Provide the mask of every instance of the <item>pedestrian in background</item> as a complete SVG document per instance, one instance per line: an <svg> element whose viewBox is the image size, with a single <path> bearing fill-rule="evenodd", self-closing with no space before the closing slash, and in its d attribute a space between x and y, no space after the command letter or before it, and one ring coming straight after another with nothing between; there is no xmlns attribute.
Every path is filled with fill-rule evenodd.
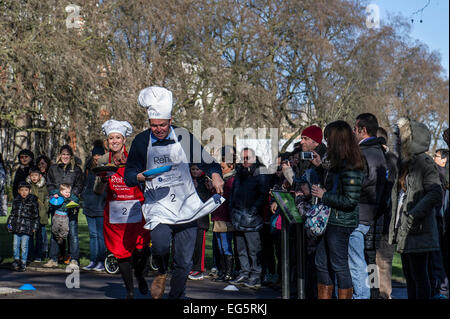
<svg viewBox="0 0 450 319"><path fill-rule="evenodd" d="M432 294L429 276L429 260L433 251L439 251L439 241L435 215L433 208L437 202L442 200L440 181L438 170L432 158L426 154L429 148L431 140L431 133L424 124L402 117L397 123L398 127L396 130L398 151L400 162L399 178L393 189L392 200L393 207L389 235L389 244L396 244L397 250L401 255L403 272L407 283L408 299L430 299Z"/></svg>
<svg viewBox="0 0 450 319"><path fill-rule="evenodd" d="M85 186L82 194L83 202L83 212L86 217L89 233L90 263L82 269L86 270L103 271L104 269L104 262L106 251L103 232L104 214L104 209L106 201L106 190L99 195L94 192L94 186L96 177L92 170L94 168L98 166L98 161L105 153L102 140L96 140L90 157L87 161L84 174L85 178Z"/></svg>
<svg viewBox="0 0 450 319"><path fill-rule="evenodd" d="M321 199L322 203L331 209L327 225L324 233L321 237L316 249L315 262L317 272L318 290L318 299L331 299L335 281L337 281L339 299L351 299L353 294L353 284L349 266L349 244L350 236L359 224L358 206L360 198L361 187L364 177L364 159L349 124L344 121L336 121L327 125L324 134L328 149L326 157L322 162L319 155L314 151L313 165L317 166L316 170L321 179L321 183L324 187L313 185L311 189L311 195Z"/></svg>
<svg viewBox="0 0 450 319"><path fill-rule="evenodd" d="M35 195L37 198L39 206L39 225L38 229L31 238L30 243L30 253L34 256L30 256L37 262L40 262L46 258L48 250L48 240L46 228L49 217L48 213L49 209L49 195L46 184L46 181L41 172L36 166L30 167L30 174L25 181L31 185L31 194Z"/></svg>
<svg viewBox="0 0 450 319"><path fill-rule="evenodd" d="M29 240L33 233L37 231L39 226L39 209L37 197L31 194L31 186L23 180L17 186L18 195L16 197L13 202L11 213L7 221L7 227L9 232L13 233L13 249L14 261L11 266L13 270L20 271L26 271L29 244Z"/></svg>

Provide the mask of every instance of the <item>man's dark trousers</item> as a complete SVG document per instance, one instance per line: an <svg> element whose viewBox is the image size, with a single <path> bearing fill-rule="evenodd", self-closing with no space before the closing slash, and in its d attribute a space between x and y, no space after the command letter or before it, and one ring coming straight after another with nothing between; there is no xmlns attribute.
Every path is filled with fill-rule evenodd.
<svg viewBox="0 0 450 319"><path fill-rule="evenodd" d="M189 223L176 225L162 224L158 224L151 232L152 250L152 254L159 269L159 274L167 274L170 251L170 244L173 238L174 251L173 262L174 268L172 273L170 285L171 289L169 293L169 299L179 299L184 298L186 283L188 275L192 267L192 259L196 240L197 228L197 223L194 221Z"/></svg>

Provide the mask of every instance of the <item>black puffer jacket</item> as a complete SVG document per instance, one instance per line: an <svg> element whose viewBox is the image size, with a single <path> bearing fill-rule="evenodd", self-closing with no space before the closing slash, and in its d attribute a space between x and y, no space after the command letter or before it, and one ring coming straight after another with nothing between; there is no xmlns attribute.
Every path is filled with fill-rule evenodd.
<svg viewBox="0 0 450 319"><path fill-rule="evenodd" d="M84 176L81 168L77 165L73 163L70 163L66 166L61 163L50 165L50 167L47 176L47 187L50 195L51 195L59 191L59 185L63 184L63 183L71 185L72 189L71 193L79 197L83 190L84 180Z"/></svg>
<svg viewBox="0 0 450 319"><path fill-rule="evenodd" d="M264 172L265 167L257 161L258 162L254 164L248 169L239 164L236 169L236 173L232 188L232 192L229 203L231 212L230 216L233 225L237 231L257 231L262 228L264 222L263 217L263 208L265 204L268 204L269 182L270 175L266 174L269 172Z"/></svg>
<svg viewBox="0 0 450 319"><path fill-rule="evenodd" d="M385 185L383 193L384 195L378 207L376 219L375 223L371 226L369 230L365 236L365 250L374 250L379 248L379 244L382 236L389 233L389 224L391 220L392 201L391 200L392 191L394 183L397 181L398 173L398 169L397 165L398 157L393 153L388 150L385 154L386 159L388 168L388 178ZM373 264L373 261L369 262Z"/></svg>
<svg viewBox="0 0 450 319"><path fill-rule="evenodd" d="M30 193L24 200L21 196L17 196L14 200L11 212L6 225L11 225L13 233L20 234L32 235L33 231L37 231L39 224L39 209L38 200L36 196Z"/></svg>
<svg viewBox="0 0 450 319"><path fill-rule="evenodd" d="M365 158L367 171L361 190L361 194L359 206L359 221L361 224L370 225L374 222L382 195L386 179L387 165L382 144L385 140L379 138L371 137L360 144L360 148Z"/></svg>

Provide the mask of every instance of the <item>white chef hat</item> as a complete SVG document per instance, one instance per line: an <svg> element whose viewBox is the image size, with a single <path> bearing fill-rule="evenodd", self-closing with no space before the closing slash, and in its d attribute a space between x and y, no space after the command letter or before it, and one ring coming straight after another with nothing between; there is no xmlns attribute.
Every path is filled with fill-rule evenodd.
<svg viewBox="0 0 450 319"><path fill-rule="evenodd" d="M139 104L143 107L147 108L147 112L150 119L171 119L172 103L172 92L162 87L152 86L153 87L148 87L140 91L138 99Z"/></svg>
<svg viewBox="0 0 450 319"><path fill-rule="evenodd" d="M119 121L112 119L107 121L102 125L103 134L104 133L107 137L110 133L119 133L126 137L132 134L133 129L131 125L126 121Z"/></svg>

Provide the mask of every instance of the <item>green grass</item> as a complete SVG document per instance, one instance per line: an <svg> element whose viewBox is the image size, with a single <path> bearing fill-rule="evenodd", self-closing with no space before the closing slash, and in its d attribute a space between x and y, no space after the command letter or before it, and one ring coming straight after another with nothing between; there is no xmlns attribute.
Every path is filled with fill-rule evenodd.
<svg viewBox="0 0 450 319"><path fill-rule="evenodd" d="M402 268L402 264L400 254L396 252L394 255L392 265L392 280L394 280L402 283L406 283L406 278L405 280Z"/></svg>
<svg viewBox="0 0 450 319"><path fill-rule="evenodd" d="M88 227L85 215L80 211L78 218L78 231L79 235L80 255L80 265L83 266L87 265L89 262L89 234ZM7 221L7 216L2 216L0 219L0 256L4 257L4 262L8 263L13 261L13 235L7 231L6 223ZM46 226L47 231L47 235L49 239L49 246L50 248L50 243L51 225ZM60 265L61 267L65 267L64 265Z"/></svg>

